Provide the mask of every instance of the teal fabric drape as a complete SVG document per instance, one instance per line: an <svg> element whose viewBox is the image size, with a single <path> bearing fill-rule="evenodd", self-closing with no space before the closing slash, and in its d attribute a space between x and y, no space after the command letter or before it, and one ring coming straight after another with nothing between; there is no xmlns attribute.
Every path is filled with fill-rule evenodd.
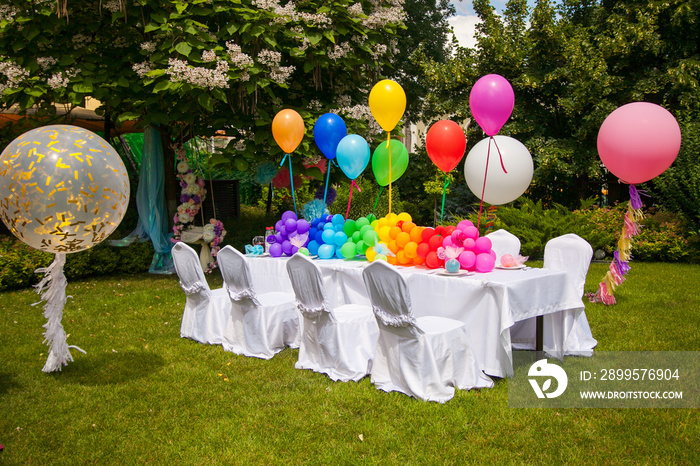
<svg viewBox="0 0 700 466"><path fill-rule="evenodd" d="M141 225L151 240L155 253L149 271L151 273L163 273L167 274L174 273L171 252L172 244L168 230L168 219L164 193L164 156L160 134L155 128L148 126L144 133L144 145L140 171L139 184L136 197L136 202Z"/></svg>

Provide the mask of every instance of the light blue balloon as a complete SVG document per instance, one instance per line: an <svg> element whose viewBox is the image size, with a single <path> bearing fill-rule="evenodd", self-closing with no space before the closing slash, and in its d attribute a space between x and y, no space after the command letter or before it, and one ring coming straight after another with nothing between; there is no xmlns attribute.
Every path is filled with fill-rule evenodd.
<svg viewBox="0 0 700 466"><path fill-rule="evenodd" d="M335 253L336 257L340 259L344 259L345 258L341 251L341 246L339 246L335 248Z"/></svg>
<svg viewBox="0 0 700 466"><path fill-rule="evenodd" d="M334 230L335 232L335 226L330 222L324 224L324 230Z"/></svg>
<svg viewBox="0 0 700 466"><path fill-rule="evenodd" d="M344 232L340 231L334 234L334 236L333 240L336 246L340 247L341 246L346 243L348 238L347 236Z"/></svg>
<svg viewBox="0 0 700 466"><path fill-rule="evenodd" d="M339 226L343 227L345 222L343 215L339 214L335 214L332 218L332 223L335 227Z"/></svg>
<svg viewBox="0 0 700 466"><path fill-rule="evenodd" d="M366 168L370 160L370 148L365 139L360 136L355 134L351 134L344 137L339 143L336 150L336 159L339 166L344 173L349 179L353 180L359 176Z"/></svg>
<svg viewBox="0 0 700 466"><path fill-rule="evenodd" d="M330 245L334 244L334 237L336 233L332 228L331 229L327 229L323 231L322 235L322 239L325 244L329 244Z"/></svg>
<svg viewBox="0 0 700 466"><path fill-rule="evenodd" d="M332 258L335 253L335 247L330 244L324 244L319 246L318 253L319 258L324 259L328 259Z"/></svg>

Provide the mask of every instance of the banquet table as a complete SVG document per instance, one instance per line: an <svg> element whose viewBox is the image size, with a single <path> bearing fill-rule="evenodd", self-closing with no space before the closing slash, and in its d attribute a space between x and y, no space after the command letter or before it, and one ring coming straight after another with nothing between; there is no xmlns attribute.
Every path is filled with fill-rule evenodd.
<svg viewBox="0 0 700 466"><path fill-rule="evenodd" d="M544 268L496 269L489 273L472 273L456 276L443 274L444 269L429 269L423 266L407 267L396 266L408 283L413 312L416 317L431 315L446 317L464 322L468 330L473 352L481 369L487 374L498 377L512 376L513 370L510 328L515 322L564 310L585 308L582 297L578 295L566 272ZM329 259L315 261L322 272L326 294L331 305L351 303L370 304L362 277L362 270L369 262L362 260ZM267 256L247 256L256 292L279 291L294 293L286 269L287 257L274 258ZM559 329L562 334L558 336L560 345L567 329Z"/></svg>

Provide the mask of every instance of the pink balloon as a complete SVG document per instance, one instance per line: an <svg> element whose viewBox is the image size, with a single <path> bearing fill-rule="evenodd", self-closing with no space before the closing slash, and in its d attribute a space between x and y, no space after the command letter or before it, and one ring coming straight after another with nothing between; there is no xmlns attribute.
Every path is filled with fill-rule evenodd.
<svg viewBox="0 0 700 466"><path fill-rule="evenodd" d="M492 271L495 265L495 261L491 255L487 253L484 253L476 255L475 267L477 272L486 273Z"/></svg>
<svg viewBox="0 0 700 466"><path fill-rule="evenodd" d="M603 163L609 171L626 183L636 184L651 180L665 171L674 161L679 151L681 143L681 133L679 125L673 115L661 106L645 102L634 102L619 107L606 118L599 131L597 142L598 153Z"/></svg>
<svg viewBox="0 0 700 466"><path fill-rule="evenodd" d="M468 238L463 241L463 246L465 249L466 250L473 250L475 246L475 240L472 238Z"/></svg>
<svg viewBox="0 0 700 466"><path fill-rule="evenodd" d="M464 231L466 227L472 226L473 228L474 224L469 220L463 220L458 223L457 228L458 229L462 231Z"/></svg>
<svg viewBox="0 0 700 466"><path fill-rule="evenodd" d="M487 253L491 250L492 244L491 240L484 236L485 237L480 237L475 240L474 252L477 254L483 253Z"/></svg>
<svg viewBox="0 0 700 466"><path fill-rule="evenodd" d="M473 270L475 265L476 259L476 255L471 251L464 251L458 256L458 260L460 263L461 267L467 270Z"/></svg>
<svg viewBox="0 0 700 466"><path fill-rule="evenodd" d="M514 107L514 94L511 84L503 77L496 74L489 74L479 79L472 88L469 98L469 104L471 112L476 121L486 134L490 136L496 135L509 118Z"/></svg>
<svg viewBox="0 0 700 466"><path fill-rule="evenodd" d="M516 265L515 259L514 259L512 255L508 254L504 254L501 258L500 261L501 265L505 267L511 267Z"/></svg>
<svg viewBox="0 0 700 466"><path fill-rule="evenodd" d="M443 247L448 247L453 245L452 237L451 236L448 236L444 237L442 244Z"/></svg>
<svg viewBox="0 0 700 466"><path fill-rule="evenodd" d="M479 233L477 228L473 226L468 226L463 230L466 237L467 238L476 239L479 235Z"/></svg>

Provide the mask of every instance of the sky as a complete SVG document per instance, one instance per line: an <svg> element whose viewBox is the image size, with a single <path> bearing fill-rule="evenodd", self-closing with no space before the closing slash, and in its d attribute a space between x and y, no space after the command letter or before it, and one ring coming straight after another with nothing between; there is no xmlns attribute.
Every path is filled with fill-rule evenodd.
<svg viewBox="0 0 700 466"><path fill-rule="evenodd" d="M453 0L452 3L456 6L457 15L449 19L449 23L453 28L460 45L467 47L474 47L476 43L474 36L475 27L478 21L473 9L471 0ZM506 0L491 0L491 5L500 13L505 8ZM534 0L527 0L530 6L534 6Z"/></svg>

